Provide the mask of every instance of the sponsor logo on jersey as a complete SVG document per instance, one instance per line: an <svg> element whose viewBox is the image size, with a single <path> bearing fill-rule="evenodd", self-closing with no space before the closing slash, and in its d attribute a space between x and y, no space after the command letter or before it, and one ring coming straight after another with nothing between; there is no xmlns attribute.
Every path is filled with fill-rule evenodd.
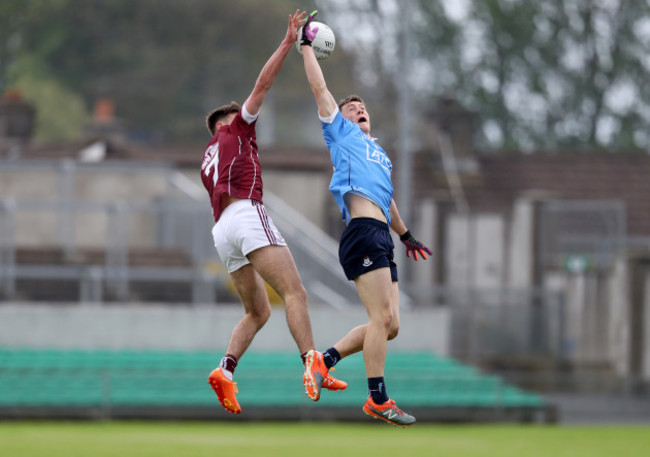
<svg viewBox="0 0 650 457"><path fill-rule="evenodd" d="M392 163L389 157L380 149L375 149L371 150L370 144L367 143L367 160L377 163L387 170L387 171L392 172Z"/></svg>

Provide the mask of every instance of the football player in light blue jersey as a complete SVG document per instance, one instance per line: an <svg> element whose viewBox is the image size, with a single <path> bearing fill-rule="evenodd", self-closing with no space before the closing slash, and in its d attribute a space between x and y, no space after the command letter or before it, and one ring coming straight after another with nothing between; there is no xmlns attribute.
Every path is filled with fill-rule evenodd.
<svg viewBox="0 0 650 457"><path fill-rule="evenodd" d="M420 255L424 260L431 251L411 235L401 218L393 199L393 187L391 179L392 164L387 154L370 134L370 118L363 100L357 96L351 96L337 103L327 88L323 74L311 46L318 28L311 24L316 11L309 16L303 28L300 41L306 75L317 102L325 140L330 152L334 171L329 188L341 210L342 218L348 223L340 239L339 258L347 278L354 281L358 292L369 316L369 322L354 328L332 347L323 353L325 365L330 368L342 358L363 350L369 394L362 410L367 414L396 425L409 426L415 422L415 417L403 411L388 397L384 381L384 369L387 341L396 337L399 327L399 299L397 271L393 258L393 244L389 228L395 231L405 245L407 255L417 261Z"/></svg>
<svg viewBox="0 0 650 457"><path fill-rule="evenodd" d="M387 222L391 224L390 209L393 193L393 188L391 179L392 163L388 156L375 139L369 136L369 117L361 99L357 97L353 97L345 106L345 110L351 113L360 106L364 113L360 121L368 125L368 131L361 130L360 124L351 121L343 117L338 108L328 117L321 117L323 132L326 143L330 151L334 172L329 188L341 210L343 219L348 223L351 219L345 203L345 196L350 193L369 199L381 209Z"/></svg>

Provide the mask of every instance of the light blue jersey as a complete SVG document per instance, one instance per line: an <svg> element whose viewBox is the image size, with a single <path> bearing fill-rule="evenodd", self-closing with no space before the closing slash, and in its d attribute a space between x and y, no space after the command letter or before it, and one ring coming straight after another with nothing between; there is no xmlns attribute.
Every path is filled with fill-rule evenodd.
<svg viewBox="0 0 650 457"><path fill-rule="evenodd" d="M341 210L343 220L350 222L350 216L345 205L344 197L347 193L352 192L370 200L380 206L390 226L390 207L393 196L393 187L391 179L392 163L385 151L370 137L363 132L359 125L344 118L338 109L328 118L321 118L321 122L325 141L330 153L334 170L329 188Z"/></svg>

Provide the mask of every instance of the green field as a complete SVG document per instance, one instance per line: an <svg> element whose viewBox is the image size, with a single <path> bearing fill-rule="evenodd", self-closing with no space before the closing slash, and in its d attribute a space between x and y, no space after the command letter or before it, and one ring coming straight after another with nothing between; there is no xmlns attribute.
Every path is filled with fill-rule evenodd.
<svg viewBox="0 0 650 457"><path fill-rule="evenodd" d="M181 456L202 457L228 456L237 457L257 456L272 457L278 456L341 457L351 456L396 457L430 456L435 457L582 457L638 457L647 453L650 448L650 426L575 427L498 425L442 425L418 424L408 429L399 428L376 422L366 424L318 423L243 423L203 422L199 423L141 422L0 422L0 457L177 457Z"/></svg>

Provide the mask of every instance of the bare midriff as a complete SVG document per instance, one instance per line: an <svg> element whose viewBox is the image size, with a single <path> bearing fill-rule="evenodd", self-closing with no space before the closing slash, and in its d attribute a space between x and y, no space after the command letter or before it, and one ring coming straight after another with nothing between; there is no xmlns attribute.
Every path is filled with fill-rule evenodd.
<svg viewBox="0 0 650 457"><path fill-rule="evenodd" d="M350 215L351 219L362 217L366 217L376 219L386 223L387 220L381 208L377 204L366 198L349 192L345 197L346 206Z"/></svg>

